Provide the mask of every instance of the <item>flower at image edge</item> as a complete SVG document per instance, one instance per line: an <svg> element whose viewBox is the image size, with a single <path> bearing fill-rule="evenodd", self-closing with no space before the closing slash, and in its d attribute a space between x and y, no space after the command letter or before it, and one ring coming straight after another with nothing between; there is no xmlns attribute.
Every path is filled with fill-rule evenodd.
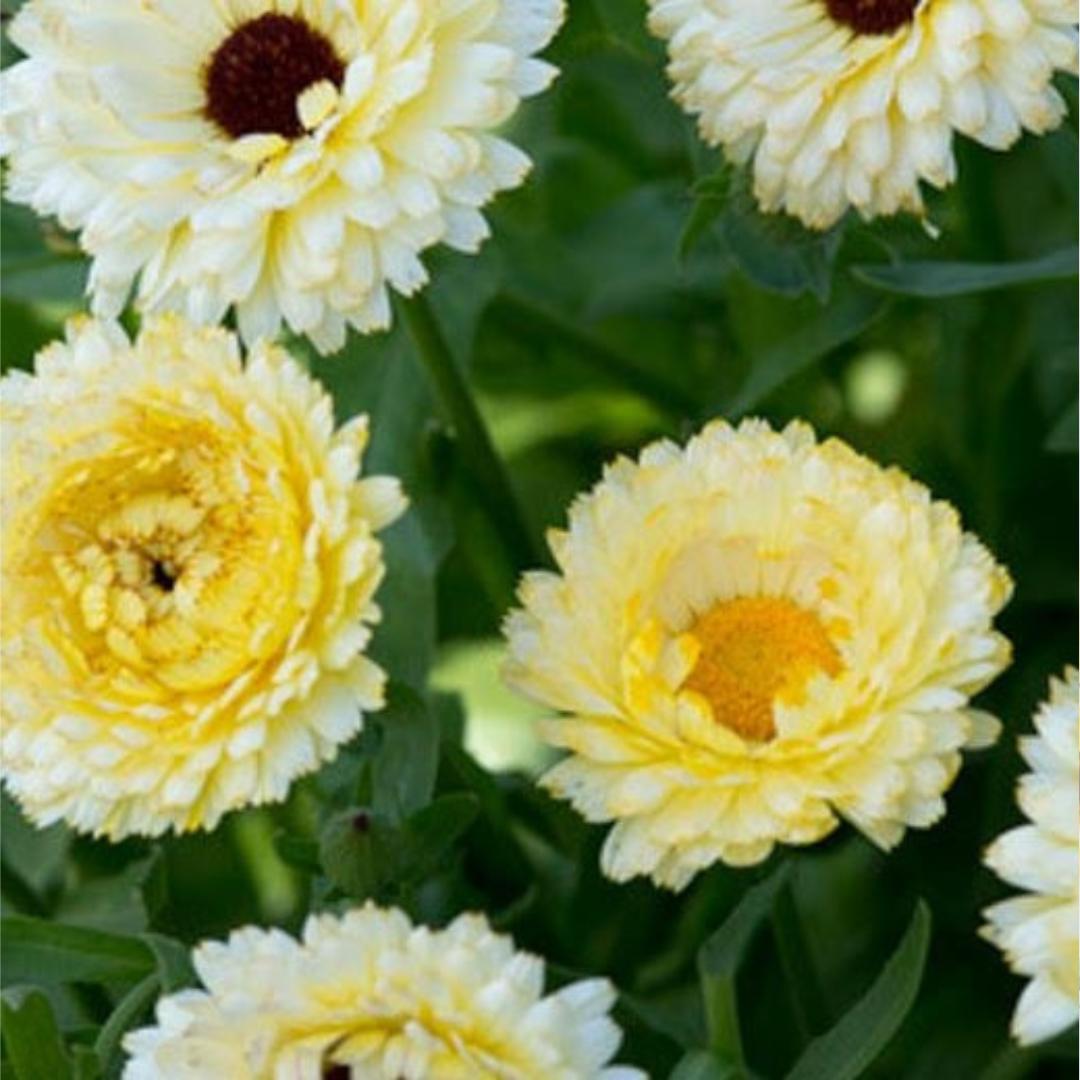
<svg viewBox="0 0 1080 1080"><path fill-rule="evenodd" d="M218 323L232 307L246 342L276 335L282 320L325 352L341 348L348 324L366 333L390 324L389 290L410 296L428 280L419 254L438 243L474 253L490 232L481 210L498 192L520 186L531 166L528 156L499 133L524 98L541 92L554 77L555 68L534 56L554 35L564 16L563 0L306 0L301 4L271 0L27 0L11 23L10 38L27 56L9 68L0 81L0 149L10 160L7 197L60 220L93 258L90 284L95 315L118 316L135 282L142 311L179 311L198 323Z"/></svg>
<svg viewBox="0 0 1080 1080"><path fill-rule="evenodd" d="M156 1025L128 1034L124 1044L131 1056L124 1073L125 1080L176 1080L194 1076L252 1080L273 1076L373 1076L418 1080L470 1080L481 1077L513 1077L522 1080L645 1080L637 1069L607 1065L621 1043L621 1032L609 1016L616 996L606 978L584 979L544 997L544 961L516 950L510 938L494 933L481 915L462 915L441 931L414 925L399 909L380 909L370 904L341 916L310 915L299 941L280 931L249 927L233 932L226 943L206 942L194 951L194 965L205 989L172 994L159 1001Z"/></svg>
<svg viewBox="0 0 1080 1080"><path fill-rule="evenodd" d="M363 714L383 705L384 675L363 653L379 612L372 599L385 570L377 532L401 514L405 504L396 479L358 477L368 427L362 416L335 431L331 399L282 348L260 343L243 363L236 338L225 330L193 328L174 315L149 320L134 344L116 327L84 319L69 322L67 337L39 353L34 374L11 372L0 383L3 460L2 750L4 783L33 820L41 826L63 819L79 830L110 837L211 828L228 809L284 799L292 779L317 768L361 728Z"/></svg>
<svg viewBox="0 0 1080 1080"><path fill-rule="evenodd" d="M945 813L944 795L961 766L961 750L993 742L1000 725L968 701L1009 663L1010 645L991 625L1012 592L1010 578L976 539L963 531L955 511L897 469L883 469L836 439L818 443L808 426L795 422L779 433L758 420L735 427L713 422L683 448L666 441L648 446L636 461L621 457L606 469L601 483L571 506L568 529L549 534L558 571L526 574L519 592L522 607L508 618L509 657L504 672L511 686L564 715L541 723L547 741L570 752L541 782L593 822L615 822L602 851L602 869L618 881L642 874L675 889L715 861L744 866L765 860L775 845L817 842L846 818L884 849L897 844L907 827L929 827Z"/></svg>
<svg viewBox="0 0 1080 1080"><path fill-rule="evenodd" d="M865 219L905 211L924 213L921 181L941 189L955 181L954 131L997 151L1009 148L1027 131L1040 135L1058 126L1066 112L1066 102L1053 84L1057 72L1077 72L1076 4L1068 0L764 0L744 4L694 0L649 0L651 29L668 43L674 97L697 120L703 139L711 145L724 147L730 160L750 165L755 195L765 211L785 211L812 228L827 229L853 206Z"/></svg>
<svg viewBox="0 0 1080 1080"><path fill-rule="evenodd" d="M1012 1022L1013 1033L1021 1044L1031 1044L1051 1037L1078 1021L1080 993L1078 875L1080 871L1080 686L1077 669L1070 666L1062 679L1051 679L1049 700L1041 705L1034 719L1036 733L1020 739L1021 754L1032 770L1020 778L1016 801L1030 823L1007 831L988 848L985 861L1005 881L1025 891L1025 895L1006 900L987 908L983 934L1003 951L1011 969L1030 980L1020 997Z"/></svg>

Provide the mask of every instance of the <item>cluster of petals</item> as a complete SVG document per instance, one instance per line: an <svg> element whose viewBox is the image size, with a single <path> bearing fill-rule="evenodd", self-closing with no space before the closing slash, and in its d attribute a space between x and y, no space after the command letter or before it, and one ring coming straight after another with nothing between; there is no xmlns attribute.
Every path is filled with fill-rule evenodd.
<svg viewBox="0 0 1080 1080"><path fill-rule="evenodd" d="M549 41L562 20L562 0L93 0L28 0L10 27L11 40L27 55L2 76L2 152L11 159L6 195L76 231L93 261L90 282L95 314L112 317L121 311L137 278L141 309L179 311L195 322L215 323L232 309L247 341L274 334L283 322L327 352L342 347L348 325L367 332L390 323L389 290L411 295L427 281L419 254L436 243L474 252L489 233L481 209L498 192L520 184L531 165L527 156L497 132L525 98L548 85L555 69L532 55ZM234 65L217 84L206 75L220 56ZM300 93L283 107L276 96L290 77Z"/></svg>
<svg viewBox="0 0 1080 1080"><path fill-rule="evenodd" d="M268 1076L315 1080L334 1074L369 1080L645 1080L639 1070L608 1065L621 1043L621 1032L609 1016L616 997L609 981L599 978L580 980L544 996L544 962L515 948L510 938L494 933L482 916L462 915L441 931L413 925L403 911L367 905L343 915L309 916L299 941L280 931L250 927L233 932L225 943L210 942L197 947L192 960L205 989L178 992L159 1001L155 1025L130 1034L124 1043L130 1055L124 1080L260 1080Z"/></svg>
<svg viewBox="0 0 1080 1080"><path fill-rule="evenodd" d="M683 448L665 440L610 465L594 489L573 503L567 529L549 534L558 571L530 573L520 589L521 608L508 619L509 658L504 672L512 686L560 714L541 728L550 744L571 751L541 781L593 822L615 822L602 851L603 869L617 881L646 874L662 885L679 889L717 859L738 866L761 862L777 843L808 845L847 819L885 849L897 844L907 827L929 827L944 814L944 796L961 764L961 750L994 741L998 722L970 705L970 698L1007 666L1011 650L992 622L1011 594L1011 579L976 538L963 531L956 511L898 470L882 468L835 439L822 442L801 422L777 432L758 420L737 427L714 421Z"/></svg>
<svg viewBox="0 0 1080 1080"><path fill-rule="evenodd" d="M994 149L1009 148L1025 130L1041 134L1060 124L1067 106L1052 82L1058 71L1077 71L1076 5L1068 0L869 0L650 0L652 30L667 41L675 98L696 118L705 141L723 147L733 161L750 163L756 197L765 210L786 212L813 228L827 229L852 206L866 218L906 211L923 214L922 181L940 189L955 180L954 132Z"/></svg>
<svg viewBox="0 0 1080 1080"><path fill-rule="evenodd" d="M1080 997L1078 877L1080 873L1080 684L1076 667L1067 669L1063 678L1051 680L1050 695L1035 714L1035 733L1020 739L1021 754L1031 769L1020 780L1016 798L1028 822L1001 835L986 851L986 863L1004 880L1026 894L1002 901L987 909L983 934L1003 951L1011 969L1028 979L1013 1016L1012 1031L1021 1044L1031 1044L1053 1036L1076 1022Z"/></svg>
<svg viewBox="0 0 1080 1080"><path fill-rule="evenodd" d="M38 354L35 373L11 372L0 384L3 442L2 659L3 773L6 786L38 825L65 819L77 829L111 837L212 827L230 808L284 799L292 779L315 769L360 729L364 712L382 707L385 676L363 652L379 613L373 598L385 570L378 532L405 509L398 482L388 478L358 478L368 425L361 416L335 431L331 399L283 349L260 343L243 363L237 339L226 330L192 327L173 315L150 320L133 343L115 326L80 318L69 323L68 336Z"/></svg>

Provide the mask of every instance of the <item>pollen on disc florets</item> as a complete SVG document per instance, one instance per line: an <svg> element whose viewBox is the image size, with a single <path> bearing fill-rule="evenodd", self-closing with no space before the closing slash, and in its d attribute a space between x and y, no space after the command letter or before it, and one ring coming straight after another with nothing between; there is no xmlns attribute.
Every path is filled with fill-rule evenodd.
<svg viewBox="0 0 1080 1080"><path fill-rule="evenodd" d="M891 34L912 20L921 0L825 0L825 5L830 16L834 21L850 28L857 34L868 35Z"/></svg>
<svg viewBox="0 0 1080 1080"><path fill-rule="evenodd" d="M252 134L276 134L286 138L297 138L303 131L296 103L302 92L318 82L327 81L340 89L346 67L329 39L301 18L274 13L267 13L241 24L221 44L212 55L205 69L206 115L233 139Z"/></svg>

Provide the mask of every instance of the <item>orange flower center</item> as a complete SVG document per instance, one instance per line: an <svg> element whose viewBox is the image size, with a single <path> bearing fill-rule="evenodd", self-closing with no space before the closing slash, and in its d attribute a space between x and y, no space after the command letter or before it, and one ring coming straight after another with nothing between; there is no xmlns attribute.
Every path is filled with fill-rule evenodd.
<svg viewBox="0 0 1080 1080"><path fill-rule="evenodd" d="M776 735L773 711L775 702L796 703L808 679L818 671L835 677L843 666L838 652L817 615L788 599L780 597L742 597L719 602L697 618L689 631L702 647L699 657L683 687L702 695L709 703L717 721L747 739L764 742Z"/></svg>

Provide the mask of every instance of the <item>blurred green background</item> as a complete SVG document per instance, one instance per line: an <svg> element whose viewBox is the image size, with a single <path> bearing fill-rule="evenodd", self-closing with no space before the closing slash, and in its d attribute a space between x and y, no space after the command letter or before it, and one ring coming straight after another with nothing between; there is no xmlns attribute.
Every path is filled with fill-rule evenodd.
<svg viewBox="0 0 1080 1080"><path fill-rule="evenodd" d="M547 757L529 729L536 711L499 685L500 629L520 568L546 560L542 531L563 522L569 499L596 481L603 462L663 435L682 439L712 416L801 417L882 462L899 464L951 502L1016 577L1017 592L1002 621L1017 659L982 701L1003 719L1007 733L994 750L971 756L950 796L947 820L885 857L848 829L792 859L794 896L821 980L823 1017L836 1021L881 971L921 896L934 912L930 954L915 1006L867 1077L1006 1079L1076 1076L1076 1033L1023 1053L1009 1045L1006 1024L1022 984L976 934L981 908L1006 892L978 862L987 840L1019 819L1011 795L1020 764L1014 748L1051 676L1077 657L1077 150L1075 81L1061 82L1072 109L1062 130L999 155L960 142L958 185L928 199L936 240L914 220L843 224L822 237L754 212L743 177L726 171L667 97L661 48L645 35L639 0L573 0L569 21L549 55L563 72L553 90L521 110L512 134L537 162L530 183L492 208L493 237L478 258L434 253L429 300L478 399L527 515L530 541L515 551L501 535L491 493L474 484L402 326L320 360L293 343L334 395L340 417L369 412L375 433L367 469L403 477L413 512L386 535L389 570L375 652L395 682L390 706L331 768L298 784L287 806L232 815L214 835L112 846L29 827L4 797L3 910L152 942L160 986L190 979L168 941L191 942L249 921L298 927L308 907L373 893L433 922L475 908L551 962L554 977L604 972L618 983L627 1042L620 1058L662 1078L706 1038L694 955L749 885L771 872L713 869L676 897L642 883L617 888L598 876L601 834L530 784ZM86 266L71 238L7 202L3 207L3 365L23 368L82 303ZM75 1068L117 1070L114 1042L90 1054L120 1002L140 1018L150 1001L131 998L135 968L25 968L26 956L5 942L5 983L43 986ZM741 962L738 979L749 1061L760 1077L784 1076L807 1036L783 979L775 935L759 934ZM370 805L391 833L435 795L453 827L410 868L384 875L332 822L341 807Z"/></svg>

